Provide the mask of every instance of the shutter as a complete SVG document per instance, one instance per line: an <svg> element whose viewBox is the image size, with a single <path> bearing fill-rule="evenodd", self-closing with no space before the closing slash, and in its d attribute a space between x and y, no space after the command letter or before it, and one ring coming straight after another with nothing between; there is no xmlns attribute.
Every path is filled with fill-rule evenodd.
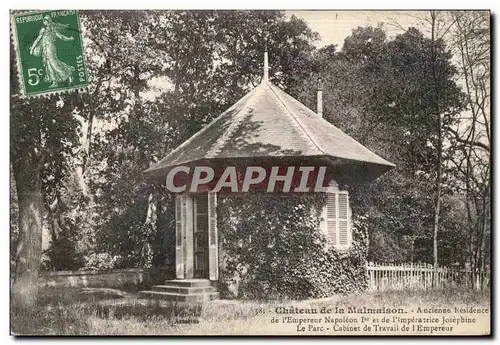
<svg viewBox="0 0 500 345"><path fill-rule="evenodd" d="M340 192L338 195L338 224L339 238L338 245L345 247L349 245L349 235L348 212L348 196L346 192Z"/></svg>
<svg viewBox="0 0 500 345"><path fill-rule="evenodd" d="M218 280L218 244L217 221L216 207L217 205L217 194L214 192L208 192L208 205L209 227L209 276L210 280Z"/></svg>
<svg viewBox="0 0 500 345"><path fill-rule="evenodd" d="M176 195L175 200L176 233L175 236L176 249L175 253L176 271L176 278L180 279L184 279L184 245L183 247L184 239L184 230L185 226L186 212L185 197L182 195Z"/></svg>
<svg viewBox="0 0 500 345"><path fill-rule="evenodd" d="M328 192L327 195L327 239L332 245L337 245L337 204L336 199L337 193L333 192Z"/></svg>

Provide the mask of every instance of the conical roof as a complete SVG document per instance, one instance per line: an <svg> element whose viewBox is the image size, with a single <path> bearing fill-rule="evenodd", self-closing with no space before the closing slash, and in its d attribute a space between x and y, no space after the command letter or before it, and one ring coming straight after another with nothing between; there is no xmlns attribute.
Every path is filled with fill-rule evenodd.
<svg viewBox="0 0 500 345"><path fill-rule="evenodd" d="M164 176L171 167L201 161L216 159L234 160L239 159L290 157L329 157L341 162L360 163L364 171L370 171L371 178L376 177L395 166L374 153L264 78L263 82L242 98L226 111L158 162L144 172L151 176Z"/></svg>

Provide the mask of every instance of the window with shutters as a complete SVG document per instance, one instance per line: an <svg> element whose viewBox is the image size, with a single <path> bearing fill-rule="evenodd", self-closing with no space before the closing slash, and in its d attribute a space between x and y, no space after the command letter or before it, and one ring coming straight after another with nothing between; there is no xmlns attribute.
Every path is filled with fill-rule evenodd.
<svg viewBox="0 0 500 345"><path fill-rule="evenodd" d="M340 191L336 185L328 187L327 195L326 216L326 221L325 234L329 244L338 249L347 249L350 247L352 240L350 221L350 214L348 192L346 191Z"/></svg>

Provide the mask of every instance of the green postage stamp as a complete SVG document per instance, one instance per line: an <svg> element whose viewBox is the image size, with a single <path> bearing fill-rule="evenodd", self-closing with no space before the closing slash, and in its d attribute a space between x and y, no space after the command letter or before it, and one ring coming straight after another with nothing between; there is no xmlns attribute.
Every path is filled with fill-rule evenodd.
<svg viewBox="0 0 500 345"><path fill-rule="evenodd" d="M19 81L22 92L26 96L42 95L57 92L63 92L88 86L88 73L86 67L79 16L76 10L53 10L46 11L16 14L11 17L12 22L14 46L16 51Z"/></svg>

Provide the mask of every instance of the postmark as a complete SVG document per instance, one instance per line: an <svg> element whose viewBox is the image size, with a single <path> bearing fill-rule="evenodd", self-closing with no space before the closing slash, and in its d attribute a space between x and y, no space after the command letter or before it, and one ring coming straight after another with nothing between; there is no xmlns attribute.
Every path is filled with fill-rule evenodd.
<svg viewBox="0 0 500 345"><path fill-rule="evenodd" d="M24 96L37 96L60 92L66 92L72 90L84 88L88 85L88 72L86 66L82 35L79 16L77 10L53 10L16 14L11 16L11 21L18 68L18 75L21 91Z"/></svg>

